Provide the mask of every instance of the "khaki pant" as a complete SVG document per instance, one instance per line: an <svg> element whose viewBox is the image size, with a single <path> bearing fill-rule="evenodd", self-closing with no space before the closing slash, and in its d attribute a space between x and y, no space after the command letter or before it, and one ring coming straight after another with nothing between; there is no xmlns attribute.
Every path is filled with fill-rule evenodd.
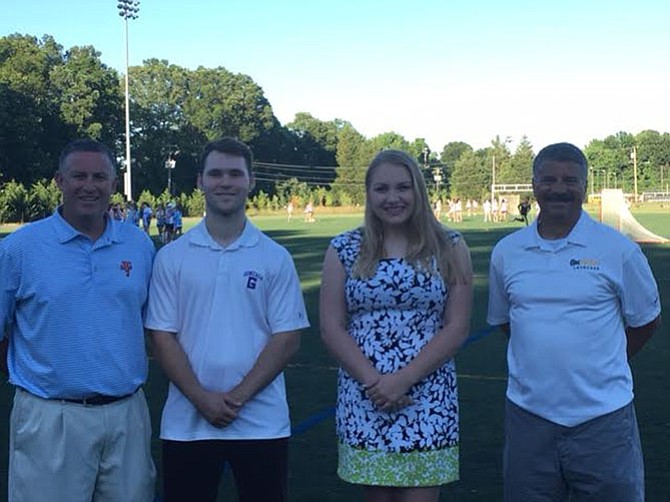
<svg viewBox="0 0 670 502"><path fill-rule="evenodd" d="M151 427L148 409L142 389L125 399L106 405L93 406L39 398L21 389L16 389L10 422L9 483L9 502L153 502L155 487L155 469L151 456Z"/></svg>

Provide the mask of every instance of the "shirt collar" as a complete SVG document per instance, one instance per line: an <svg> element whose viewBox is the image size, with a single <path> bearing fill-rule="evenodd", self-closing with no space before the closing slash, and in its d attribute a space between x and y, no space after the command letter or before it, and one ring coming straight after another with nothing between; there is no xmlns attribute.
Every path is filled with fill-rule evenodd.
<svg viewBox="0 0 670 502"><path fill-rule="evenodd" d="M62 209L62 204L56 208L52 218L53 224L60 243L62 244L80 237L91 240L89 236L77 230L68 222L64 219L61 213ZM123 223L113 220L106 212L103 216L105 220L105 229L103 233L94 243L97 247L113 243L117 243L122 241L119 225Z"/></svg>
<svg viewBox="0 0 670 502"><path fill-rule="evenodd" d="M586 212L582 210L579 218L577 222L570 232L566 237L566 244L572 244L580 246L586 246L589 232L594 222L590 216ZM524 248L528 249L533 248L540 248L544 250L549 250L539 234L537 226L538 219L536 218L531 225L522 230L525 234L524 244Z"/></svg>
<svg viewBox="0 0 670 502"><path fill-rule="evenodd" d="M244 247L253 247L259 242L260 232L247 218L245 221L244 229L238 238L228 246L224 248L212 238L207 229L204 217L199 224L190 232L190 243L203 247L208 247L215 250L232 251Z"/></svg>

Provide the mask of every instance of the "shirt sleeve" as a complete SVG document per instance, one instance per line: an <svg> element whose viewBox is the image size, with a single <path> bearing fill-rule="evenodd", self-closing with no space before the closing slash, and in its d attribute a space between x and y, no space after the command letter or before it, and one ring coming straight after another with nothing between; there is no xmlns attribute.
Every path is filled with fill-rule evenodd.
<svg viewBox="0 0 670 502"><path fill-rule="evenodd" d="M659 293L656 281L646 258L637 245L634 250L624 262L622 274L622 287L620 292L623 315L627 326L634 327L639 327L649 323L659 316L661 310Z"/></svg>
<svg viewBox="0 0 670 502"><path fill-rule="evenodd" d="M16 293L18 289L20 281L20 276L14 260L5 242L0 243L0 339L5 338L6 330L7 326L13 323L16 300Z"/></svg>
<svg viewBox="0 0 670 502"><path fill-rule="evenodd" d="M271 283L268 298L268 307L267 318L272 334L297 330L309 327L309 323L299 279L294 263L287 251L276 274Z"/></svg>
<svg viewBox="0 0 670 502"><path fill-rule="evenodd" d="M169 261L167 253L163 252L158 252L154 261L152 276L150 283L145 325L147 329L157 330L175 333L178 333L178 310L177 306L178 290L176 282L176 274L169 265Z"/></svg>
<svg viewBox="0 0 670 502"><path fill-rule="evenodd" d="M503 260L502 253L498 247L495 247L492 253L489 271L489 292L487 322L493 326L497 326L509 323L510 317L509 312L510 308L509 299L505 287Z"/></svg>

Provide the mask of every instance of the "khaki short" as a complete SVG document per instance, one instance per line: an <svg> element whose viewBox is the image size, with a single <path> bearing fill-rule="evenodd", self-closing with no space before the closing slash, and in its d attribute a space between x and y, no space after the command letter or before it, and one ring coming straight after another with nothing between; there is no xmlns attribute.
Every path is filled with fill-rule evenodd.
<svg viewBox="0 0 670 502"><path fill-rule="evenodd" d="M145 397L141 389L129 397L109 404L93 406L39 398L24 390L17 388L10 419L9 502L32 502L39 501L62 502L153 502L155 488L155 469L151 456L151 424Z"/></svg>

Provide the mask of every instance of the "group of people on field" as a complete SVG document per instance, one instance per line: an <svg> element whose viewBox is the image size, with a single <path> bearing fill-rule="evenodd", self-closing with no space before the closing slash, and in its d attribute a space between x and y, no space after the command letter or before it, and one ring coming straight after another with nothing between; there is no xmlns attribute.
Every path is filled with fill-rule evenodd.
<svg viewBox="0 0 670 502"><path fill-rule="evenodd" d="M118 203L110 204L108 211L111 219L142 227L148 235L151 229L151 223L155 217L158 236L160 243L166 243L170 242L182 234L183 228L183 217L181 209L179 205L173 201L166 204L158 204L155 211L151 207L149 203L143 201L139 209L134 201L127 201L124 208Z"/></svg>
<svg viewBox="0 0 670 502"><path fill-rule="evenodd" d="M482 207L484 222L501 223L509 221L509 203L507 199L503 197L487 199L482 203ZM439 198L435 199L432 205L433 213L435 217L438 221L442 221L443 215L447 222L452 222L459 223L463 222L463 203L461 199L457 197L446 201L447 210L444 214L442 200ZM517 212L513 217L513 221L525 222L527 226L529 222L529 215L532 208L529 198L525 198L517 205ZM467 199L465 205L465 211L468 217L478 214L479 210L479 202L474 199ZM539 212L539 205L536 209L536 213Z"/></svg>
<svg viewBox="0 0 670 502"><path fill-rule="evenodd" d="M304 215L304 222L311 223L315 223L316 221L314 213L315 213L314 203L310 199L306 204L303 211ZM287 203L286 209L287 211L287 221L290 222L292 221L294 211L296 205L292 199Z"/></svg>
<svg viewBox="0 0 670 502"><path fill-rule="evenodd" d="M254 185L251 149L234 138L223 138L206 144L201 155L196 184L205 196L206 212L202 222L157 252L147 233L109 215L109 200L117 185L114 157L106 145L90 139L75 140L63 149L55 177L63 201L52 216L18 229L0 242L0 315L9 381L16 389L10 420L9 500L13 502L154 501L156 472L151 453L151 424L143 387L147 380L146 329L152 352L170 381L161 419L163 497L165 501L215 501L224 465L230 465L240 502L288 501L288 439L291 431L283 370L299 348L301 331L310 326L292 255L249 221L245 214L246 201ZM533 192L542 212L531 224L504 237L494 248L490 260L488 322L507 335L508 376L502 464L505 502L585 500L608 502L643 502L644 473L629 361L651 337L660 321L660 293L641 248L615 230L598 223L582 210L588 170L583 152L569 143L557 143L540 150L533 163ZM454 358L469 336L473 299L473 268L464 235L442 225L433 210L421 171L413 157L399 150L384 150L374 157L365 175L366 206L363 225L334 237L325 251L319 305L320 332L323 343L338 363L336 421L339 478L362 487L365 502L437 502L441 486L459 479L459 409Z"/></svg>

